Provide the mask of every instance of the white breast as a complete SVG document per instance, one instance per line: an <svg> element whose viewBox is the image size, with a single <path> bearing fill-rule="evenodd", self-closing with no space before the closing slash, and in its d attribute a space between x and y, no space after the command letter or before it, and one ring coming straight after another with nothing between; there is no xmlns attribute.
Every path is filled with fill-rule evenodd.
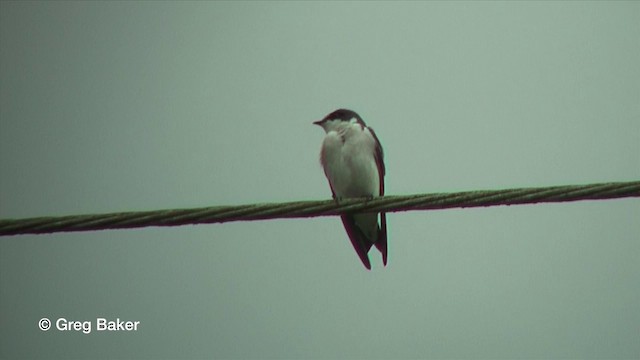
<svg viewBox="0 0 640 360"><path fill-rule="evenodd" d="M336 196L344 198L353 197L379 196L379 174L374 156L376 143L374 138L367 128L355 123L345 123L344 125L327 133L322 145L321 162L327 177Z"/></svg>

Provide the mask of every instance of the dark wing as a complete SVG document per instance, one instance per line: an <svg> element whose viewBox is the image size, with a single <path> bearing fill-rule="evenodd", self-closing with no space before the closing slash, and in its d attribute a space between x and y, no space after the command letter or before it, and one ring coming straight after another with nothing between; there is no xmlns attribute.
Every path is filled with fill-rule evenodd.
<svg viewBox="0 0 640 360"><path fill-rule="evenodd" d="M378 230L378 238L375 244L377 249L382 253L383 263L386 267L387 261L387 236L386 217L386 213L380 213L381 220L380 218L381 224Z"/></svg>
<svg viewBox="0 0 640 360"><path fill-rule="evenodd" d="M368 252L373 244L362 232L359 227L355 223L355 221L351 215L342 215L341 217L344 227L355 250L365 267L369 270L372 268L368 256ZM333 198L336 199L335 192L330 182L329 183ZM386 265L386 258L384 255L385 263ZM386 236L385 238L385 245L386 243Z"/></svg>
<svg viewBox="0 0 640 360"><path fill-rule="evenodd" d="M383 155L383 150L379 140L373 129L371 127L367 127L374 138L376 143L376 146L374 155L377 166L379 170L380 197L384 195L384 177L386 172L384 162Z"/></svg>
<svg viewBox="0 0 640 360"><path fill-rule="evenodd" d="M379 140L376 135L373 129L369 127L369 130L375 139L376 145L374 157L379 171L379 186L380 196L383 196L385 192L384 189L384 177L386 172L383 157L383 150ZM375 244L377 249L382 253L383 263L386 267L387 261L387 236L386 217L386 213L382 212L380 215L380 227L378 231L378 236L377 240Z"/></svg>
<svg viewBox="0 0 640 360"><path fill-rule="evenodd" d="M350 215L342 215L341 217L344 227L355 250L362 262L365 267L370 270L371 269L371 265L367 254L370 249L372 245L371 241L367 239L359 228L355 223L354 218ZM329 180L329 183L333 199L337 199L336 198L335 192Z"/></svg>
<svg viewBox="0 0 640 360"><path fill-rule="evenodd" d="M341 218L345 229L354 248L356 252L360 258L364 266L369 270L371 269L371 265L367 254L373 244L362 232L359 227L355 223L354 218L350 215L342 215Z"/></svg>

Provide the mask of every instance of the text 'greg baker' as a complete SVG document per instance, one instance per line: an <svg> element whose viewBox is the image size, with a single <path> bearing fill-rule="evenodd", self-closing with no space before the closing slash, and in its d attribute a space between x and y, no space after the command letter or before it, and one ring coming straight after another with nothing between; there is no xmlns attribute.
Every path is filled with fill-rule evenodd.
<svg viewBox="0 0 640 360"><path fill-rule="evenodd" d="M95 327L96 331L137 331L141 321L124 321L119 318L115 320L110 320L103 318L96 318ZM90 334L92 331L92 322L88 320L84 321L72 320L68 320L65 318L59 318L54 322L58 331L80 331L85 334ZM48 318L42 318L38 324L41 330L45 331L49 330L51 323Z"/></svg>

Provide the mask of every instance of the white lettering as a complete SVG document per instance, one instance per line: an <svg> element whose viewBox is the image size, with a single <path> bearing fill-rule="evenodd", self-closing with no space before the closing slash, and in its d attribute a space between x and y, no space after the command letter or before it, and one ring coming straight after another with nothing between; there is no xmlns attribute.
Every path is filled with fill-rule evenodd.
<svg viewBox="0 0 640 360"><path fill-rule="evenodd" d="M98 331L102 331L106 330L111 331L137 331L140 321L123 321L118 318L114 321L110 321L104 318L96 318L96 328Z"/></svg>
<svg viewBox="0 0 640 360"><path fill-rule="evenodd" d="M64 318L59 318L56 322L56 328L61 331L81 331L85 334L91 333L91 321L68 321Z"/></svg>

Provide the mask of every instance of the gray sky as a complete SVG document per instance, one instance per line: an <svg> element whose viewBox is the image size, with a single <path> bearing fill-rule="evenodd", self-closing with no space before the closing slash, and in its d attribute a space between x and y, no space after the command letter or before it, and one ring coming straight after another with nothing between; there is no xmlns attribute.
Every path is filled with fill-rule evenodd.
<svg viewBox="0 0 640 360"><path fill-rule="evenodd" d="M640 2L447 3L169 2L0 2L0 9L0 218L13 218L256 203L330 198L330 190L317 159L323 131L310 123L340 106L355 110L375 129L385 149L388 195L637 180L640 171ZM337 217L0 238L0 355L5 358L631 358L640 357L640 202L635 199L389 214L389 266L371 253L373 271L364 270ZM92 321L92 333L38 329L39 318ZM97 317L141 321L136 332L97 332Z"/></svg>

